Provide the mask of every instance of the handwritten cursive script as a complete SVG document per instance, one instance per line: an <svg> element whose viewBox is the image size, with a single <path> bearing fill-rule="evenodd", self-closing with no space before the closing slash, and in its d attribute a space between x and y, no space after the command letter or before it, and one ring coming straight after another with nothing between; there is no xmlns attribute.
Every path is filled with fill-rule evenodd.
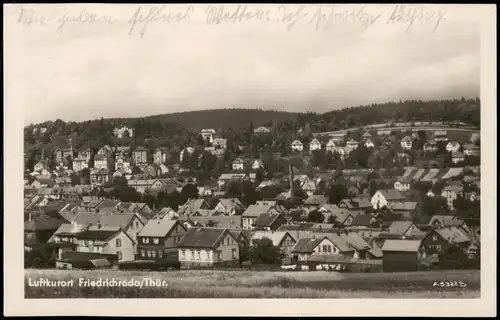
<svg viewBox="0 0 500 320"><path fill-rule="evenodd" d="M399 4L395 6L393 11L388 19L387 24L402 23L407 23L408 25L406 31L407 34L415 22L424 23L431 21L435 21L433 32L435 32L441 23L444 19L447 13L442 11L438 9L431 10L427 10L423 7L419 6L405 5L401 5Z"/></svg>
<svg viewBox="0 0 500 320"><path fill-rule="evenodd" d="M155 7L150 8L145 14L143 7L139 7L128 21L129 24L131 25L129 31L129 35L132 35L135 29L138 24L142 24L142 28L140 32L140 36L143 37L149 24L156 22L170 23L175 22L189 21L190 15L194 10L194 6L190 5L182 12L175 12L175 13L166 11L165 6Z"/></svg>
<svg viewBox="0 0 500 320"><path fill-rule="evenodd" d="M316 11L309 23L313 23L315 26L315 30L317 31L321 29L326 22L327 25L334 22L345 21L357 22L361 24L362 30L365 30L376 22L382 16L379 14L375 15L370 13L366 11L366 7L364 6L360 8L354 8L348 9L341 11L341 6L337 5L329 6L330 10L324 10L323 6L318 6Z"/></svg>
<svg viewBox="0 0 500 320"><path fill-rule="evenodd" d="M53 17L51 16L47 16L39 14L37 14L33 8L26 7L24 6L20 6L20 12L17 21L17 23L25 26L36 25L45 25L51 21L52 21Z"/></svg>
<svg viewBox="0 0 500 320"><path fill-rule="evenodd" d="M205 12L205 20L206 24L219 24L223 22L234 23L240 23L253 20L260 21L270 21L270 10L264 10L260 9L252 11L248 10L247 5L238 5L235 10L231 11L226 10L225 6L217 6L209 5Z"/></svg>
<svg viewBox="0 0 500 320"><path fill-rule="evenodd" d="M66 13L61 17L57 20L58 25L57 32L62 32L65 25L69 22L69 23L92 24L96 23L101 22L108 24L112 24L115 20L111 16L107 15L103 15L83 9L76 15Z"/></svg>
<svg viewBox="0 0 500 320"><path fill-rule="evenodd" d="M278 18L278 21L287 24L287 30L290 31L298 22L310 14L306 11L306 7L304 5L300 5L298 9L296 10L291 10L284 5L280 5L277 10L282 14L280 18Z"/></svg>

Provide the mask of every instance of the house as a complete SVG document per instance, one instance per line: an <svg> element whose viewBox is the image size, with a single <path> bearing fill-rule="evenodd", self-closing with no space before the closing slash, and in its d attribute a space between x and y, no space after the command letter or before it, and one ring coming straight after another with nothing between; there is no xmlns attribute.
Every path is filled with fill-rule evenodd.
<svg viewBox="0 0 500 320"><path fill-rule="evenodd" d="M59 187L65 187L70 186L72 185L72 181L70 177L66 176L62 176L60 177L55 177L54 180L55 184Z"/></svg>
<svg viewBox="0 0 500 320"><path fill-rule="evenodd" d="M411 189L411 184L409 180L404 178L401 178L394 183L394 189L401 192L408 191Z"/></svg>
<svg viewBox="0 0 500 320"><path fill-rule="evenodd" d="M423 150L426 152L434 152L438 150L438 147L436 141L428 140L430 141L426 141L423 145Z"/></svg>
<svg viewBox="0 0 500 320"><path fill-rule="evenodd" d="M179 261L182 269L188 269L194 267L211 267L219 265L238 265L240 260L239 251L239 243L234 237L228 229L220 228L190 228L177 246L178 250Z"/></svg>
<svg viewBox="0 0 500 320"><path fill-rule="evenodd" d="M133 160L136 165L140 165L147 164L148 162L148 151L146 148L139 146L133 151L132 156Z"/></svg>
<svg viewBox="0 0 500 320"><path fill-rule="evenodd" d="M187 233L187 229L181 224L179 220L171 220L163 218L161 219L153 219L149 220L139 233L137 236L138 242L138 251L140 259L149 259L153 260L158 259L162 259L172 253L177 257L177 251L176 246L181 240L183 236Z"/></svg>
<svg viewBox="0 0 500 320"><path fill-rule="evenodd" d="M281 225L285 224L287 221L285 217L282 213L261 213L252 224L253 229L258 230L270 231L274 231L278 229Z"/></svg>
<svg viewBox="0 0 500 320"><path fill-rule="evenodd" d="M217 150L221 149L224 150L227 148L227 139L223 138L214 138L212 144L213 147Z"/></svg>
<svg viewBox="0 0 500 320"><path fill-rule="evenodd" d="M59 219L43 213L35 216L31 214L28 215L28 221L24 221L24 241L25 247L30 247L39 244L46 243L50 238L55 231L64 223L62 219Z"/></svg>
<svg viewBox="0 0 500 320"><path fill-rule="evenodd" d="M446 150L449 152L456 152L460 150L460 144L456 141L450 141L446 146Z"/></svg>
<svg viewBox="0 0 500 320"><path fill-rule="evenodd" d="M103 169L97 170L93 169L90 173L90 184L93 186L100 186L105 184L112 181L112 175L108 169Z"/></svg>
<svg viewBox="0 0 500 320"><path fill-rule="evenodd" d="M303 144L302 142L298 140L295 140L291 143L291 147L292 151L296 151L300 152L303 151Z"/></svg>
<svg viewBox="0 0 500 320"><path fill-rule="evenodd" d="M463 147L463 151L466 156L480 156L480 147L474 144L465 144Z"/></svg>
<svg viewBox="0 0 500 320"><path fill-rule="evenodd" d="M242 225L242 217L234 215L232 216L219 215L203 216L199 216L193 215L188 218L187 224L186 224L188 228L195 227L213 227L231 229L229 230L241 229ZM184 216L179 217L184 221Z"/></svg>
<svg viewBox="0 0 500 320"><path fill-rule="evenodd" d="M259 240L265 238L267 238L271 240L274 246L279 248L284 255L283 263L285 263L291 260L292 250L297 241L293 238L289 232L285 231L276 231L272 232L266 231L255 231L252 235L250 241L251 245L253 240Z"/></svg>
<svg viewBox="0 0 500 320"><path fill-rule="evenodd" d="M130 187L134 188L138 193L142 193L142 194L149 190L154 189L158 189L158 190L164 187L164 183L159 179L132 179L127 181L127 185Z"/></svg>
<svg viewBox="0 0 500 320"><path fill-rule="evenodd" d="M203 199L189 199L183 205L179 207L177 211L179 215L184 215L188 216L194 213L199 210L210 210L210 207L207 202Z"/></svg>
<svg viewBox="0 0 500 320"><path fill-rule="evenodd" d="M304 201L304 205L306 206L313 207L319 207L328 203L328 199L323 195L311 195Z"/></svg>
<svg viewBox="0 0 500 320"><path fill-rule="evenodd" d="M209 141L207 142L212 143L214 138L215 133L216 135L216 130L214 129L202 129L201 132L201 136L202 136L204 141Z"/></svg>
<svg viewBox="0 0 500 320"><path fill-rule="evenodd" d="M62 163L68 159L68 158L72 160L75 156L76 152L72 145L72 139L68 139L69 145L66 146L61 148L57 148L55 151L56 160L58 163Z"/></svg>
<svg viewBox="0 0 500 320"><path fill-rule="evenodd" d="M448 208L453 209L454 207L454 202L458 197L458 196L463 194L463 187L460 185L448 185L443 188L441 195L443 197L447 200Z"/></svg>
<svg viewBox="0 0 500 320"><path fill-rule="evenodd" d="M258 159L256 159L253 163L251 167L252 167L253 170L263 169L264 168L264 164L263 164L262 160Z"/></svg>
<svg viewBox="0 0 500 320"><path fill-rule="evenodd" d="M354 227L373 228L380 228L380 224L375 217L369 214L361 214L355 216L350 225L350 226Z"/></svg>
<svg viewBox="0 0 500 320"><path fill-rule="evenodd" d="M448 141L447 132L448 131L443 130L439 130L434 132L434 140L437 141Z"/></svg>
<svg viewBox="0 0 500 320"><path fill-rule="evenodd" d="M277 208L277 204L274 202L262 202L252 205L248 206L246 210L242 213L242 227L245 229L252 229L255 222L260 215L264 213L268 213L272 214L276 213L280 213Z"/></svg>
<svg viewBox="0 0 500 320"><path fill-rule="evenodd" d="M130 148L131 150L130 146L116 146L114 152L115 159L116 158L129 158L131 155Z"/></svg>
<svg viewBox="0 0 500 320"><path fill-rule="evenodd" d="M375 147L375 145L372 140L368 139L367 139L364 144L366 146L364 147L371 148Z"/></svg>
<svg viewBox="0 0 500 320"><path fill-rule="evenodd" d="M461 229L467 232L467 233L471 233L471 232L465 221L466 220L461 219L456 216L450 215L433 215L429 221L428 226L436 229L448 227L456 227Z"/></svg>
<svg viewBox="0 0 500 320"><path fill-rule="evenodd" d="M92 150L88 147L82 147L78 152L78 157L76 158L82 159L86 159L88 163L89 160L90 161L92 154Z"/></svg>
<svg viewBox="0 0 500 320"><path fill-rule="evenodd" d="M113 153L113 149L108 145L105 145L99 149L97 154L102 155L108 155L106 156L111 157Z"/></svg>
<svg viewBox="0 0 500 320"><path fill-rule="evenodd" d="M118 261L118 256L115 254L108 254L92 252L63 251L61 250L67 247L74 244L65 244L53 243L56 247L60 249L55 262L57 269L79 269L83 270L96 269L109 269L116 270L119 268Z"/></svg>
<svg viewBox="0 0 500 320"><path fill-rule="evenodd" d="M321 143L320 141L316 139L312 139L310 142L309 147L311 152L316 150L320 150L321 148Z"/></svg>
<svg viewBox="0 0 500 320"><path fill-rule="evenodd" d="M337 139L332 138L332 139L329 140L326 146L326 151L329 152L335 152L338 147Z"/></svg>
<svg viewBox="0 0 500 320"><path fill-rule="evenodd" d="M261 126L259 127L254 129L254 133L270 133L271 131L272 130L268 128L263 126Z"/></svg>
<svg viewBox="0 0 500 320"><path fill-rule="evenodd" d="M312 237L298 239L291 251L293 261L297 261L299 263L306 263L310 259L312 255L337 256L353 257L355 250L343 239L337 234L331 234L327 236L315 238L310 238Z"/></svg>
<svg viewBox="0 0 500 320"><path fill-rule="evenodd" d="M129 168L131 168L131 163L129 160L119 157L121 158L116 158L115 163L115 169L118 170L123 171L121 170L126 170Z"/></svg>
<svg viewBox="0 0 500 320"><path fill-rule="evenodd" d="M370 255L369 250L370 252L371 247L362 237L357 234L352 233L350 234L340 233L339 235L341 239L345 241L348 245L348 246L354 250L353 257L355 259L369 259Z"/></svg>
<svg viewBox="0 0 500 320"><path fill-rule="evenodd" d="M72 164L74 172L78 172L89 167L88 159L79 157L74 159L73 160L73 164Z"/></svg>
<svg viewBox="0 0 500 320"><path fill-rule="evenodd" d="M97 154L94 158L94 169L100 170L101 169L109 169L109 160L110 160L109 156L108 156L104 154Z"/></svg>
<svg viewBox="0 0 500 320"><path fill-rule="evenodd" d="M396 213L406 220L410 220L418 213L418 209L419 205L418 202L409 201L405 201L401 203L395 203L391 205L390 210L395 213Z"/></svg>
<svg viewBox="0 0 500 320"><path fill-rule="evenodd" d="M249 179L249 178L248 174L244 173L223 173L218 179L218 185L219 187L223 187L225 185L229 182L234 180L239 181L247 179Z"/></svg>
<svg viewBox="0 0 500 320"><path fill-rule="evenodd" d="M353 139L351 139L346 142L346 147L350 149L356 149L358 147L359 143L359 142Z"/></svg>
<svg viewBox="0 0 500 320"><path fill-rule="evenodd" d="M416 232L420 232L419 228L412 222L410 221L393 221L390 225L388 229L388 234L393 235L400 237L408 237L412 236L412 234Z"/></svg>
<svg viewBox="0 0 500 320"><path fill-rule="evenodd" d="M80 211L75 217L73 221L79 225L87 225L96 226L101 225L102 227L119 228L125 232L136 244L137 242L137 235L143 228L146 222L143 217L142 217L136 213L130 213L126 212L122 213L106 212L96 212Z"/></svg>
<svg viewBox="0 0 500 320"><path fill-rule="evenodd" d="M433 255L431 254L439 255L446 251L450 244L447 239L443 238L439 233L434 230L430 230L424 237L422 240L422 243L428 255Z"/></svg>
<svg viewBox="0 0 500 320"><path fill-rule="evenodd" d="M95 225L83 224L73 221L70 223L61 225L54 234L49 241L53 243L71 243L76 244L76 251L81 252L107 254L117 255L118 261L130 261L135 259L134 254L134 249L136 242L125 232L119 226L104 226L99 223Z"/></svg>
<svg viewBox="0 0 500 320"><path fill-rule="evenodd" d="M452 152L452 163L457 164L464 161L465 160L465 156L464 153L458 151L456 152Z"/></svg>
<svg viewBox="0 0 500 320"><path fill-rule="evenodd" d="M386 239L382 247L383 257L383 272L402 272L417 271L418 267L422 260L426 258L427 254L423 245L422 240L406 240Z"/></svg>
<svg viewBox="0 0 500 320"><path fill-rule="evenodd" d="M402 202L406 199L405 198L398 190L394 189L382 189L375 192L370 201L374 209L376 209L384 207L390 207L390 206L395 203Z"/></svg>
<svg viewBox="0 0 500 320"><path fill-rule="evenodd" d="M214 209L219 212L221 212L225 214L226 215L234 215L239 212L244 210L244 206L238 198L221 198L217 204Z"/></svg>
<svg viewBox="0 0 500 320"><path fill-rule="evenodd" d="M355 213L345 208L340 208L332 204L328 205L323 205L317 210L322 213L325 217L326 222L331 216L334 221L334 224L338 226L349 226L353 223L354 218L359 213Z"/></svg>
<svg viewBox="0 0 500 320"><path fill-rule="evenodd" d="M113 132L116 137L120 139L125 138L132 138L134 135L134 129L126 126L121 126L123 127L115 128Z"/></svg>
<svg viewBox="0 0 500 320"><path fill-rule="evenodd" d="M243 159L239 158L237 158L232 164L232 170L238 171L240 170L244 170L244 165L245 163Z"/></svg>
<svg viewBox="0 0 500 320"><path fill-rule="evenodd" d="M41 159L41 160L37 162L34 166L34 170L35 172L39 172L48 168L48 160L46 159Z"/></svg>
<svg viewBox="0 0 500 320"><path fill-rule="evenodd" d="M158 148L154 150L153 157L153 162L158 165L160 165L164 164L167 160L167 150L163 148Z"/></svg>
<svg viewBox="0 0 500 320"><path fill-rule="evenodd" d="M451 245L456 245L462 249L462 250L467 251L472 239L470 235L462 229L457 227L452 226L448 226L440 229L435 229L436 234L437 233Z"/></svg>
<svg viewBox="0 0 500 320"><path fill-rule="evenodd" d="M401 141L401 146L403 149L410 150L412 147L413 142L410 136L405 136Z"/></svg>

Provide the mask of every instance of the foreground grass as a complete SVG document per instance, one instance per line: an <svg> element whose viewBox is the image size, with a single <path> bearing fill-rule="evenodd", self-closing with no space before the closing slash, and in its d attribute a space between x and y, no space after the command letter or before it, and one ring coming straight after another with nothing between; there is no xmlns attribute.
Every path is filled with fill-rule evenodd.
<svg viewBox="0 0 500 320"><path fill-rule="evenodd" d="M480 274L479 270L434 271L430 272L353 274L321 271L309 272L228 271L201 270L161 272L119 271L36 270L28 269L25 273L25 298L480 298ZM139 280L146 278L163 280L167 285L166 287L84 287L78 285L79 278L96 280L100 279L131 280ZM52 280L74 280L74 287L30 287L28 280L37 280L41 278ZM434 281L461 281L468 287L447 287L441 288L433 287Z"/></svg>

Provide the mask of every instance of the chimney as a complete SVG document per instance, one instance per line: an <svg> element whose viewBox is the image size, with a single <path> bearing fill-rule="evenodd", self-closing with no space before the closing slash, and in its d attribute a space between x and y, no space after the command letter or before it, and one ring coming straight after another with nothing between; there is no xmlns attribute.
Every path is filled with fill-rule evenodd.
<svg viewBox="0 0 500 320"><path fill-rule="evenodd" d="M291 163L289 166L289 170L290 188L290 194L292 203L294 203L295 199L293 184L294 181L293 166Z"/></svg>
<svg viewBox="0 0 500 320"><path fill-rule="evenodd" d="M102 225L101 225L100 221L98 221L97 226L98 229L101 229Z"/></svg>
<svg viewBox="0 0 500 320"><path fill-rule="evenodd" d="M28 221L32 221L32 214L30 214L32 213L28 214Z"/></svg>

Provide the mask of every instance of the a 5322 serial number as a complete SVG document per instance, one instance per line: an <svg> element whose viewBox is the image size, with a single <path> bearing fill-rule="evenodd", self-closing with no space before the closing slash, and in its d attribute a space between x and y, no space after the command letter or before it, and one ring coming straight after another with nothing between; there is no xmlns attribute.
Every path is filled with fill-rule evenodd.
<svg viewBox="0 0 500 320"><path fill-rule="evenodd" d="M441 287L439 288L448 287L460 287L462 288L467 287L467 284L461 281L444 281L436 282L436 280L433 284L433 287Z"/></svg>

